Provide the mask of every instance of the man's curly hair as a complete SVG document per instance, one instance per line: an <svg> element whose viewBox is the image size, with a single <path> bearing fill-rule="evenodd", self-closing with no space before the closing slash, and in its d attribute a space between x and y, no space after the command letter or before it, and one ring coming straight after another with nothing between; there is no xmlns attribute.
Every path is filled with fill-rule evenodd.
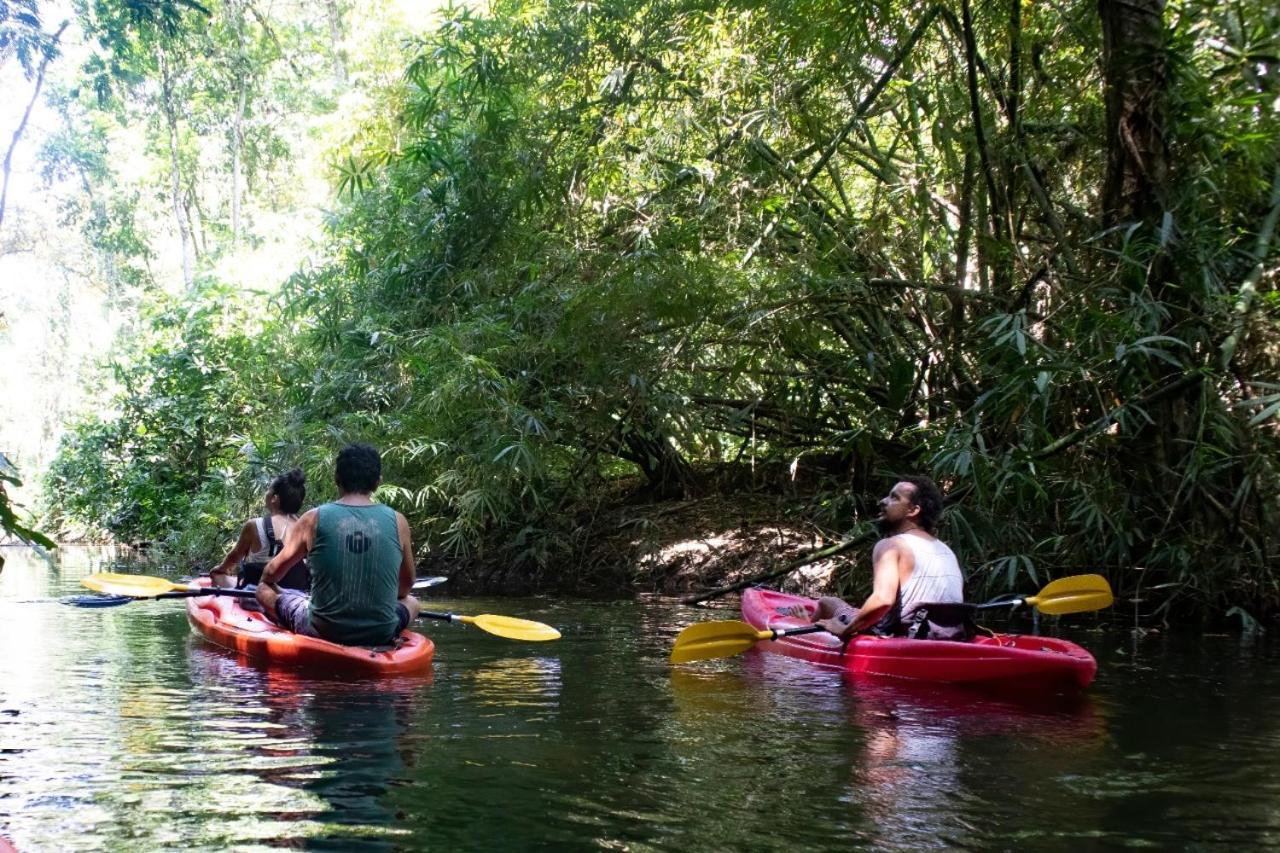
<svg viewBox="0 0 1280 853"><path fill-rule="evenodd" d="M913 475L901 477L899 481L911 484L914 490L911 500L914 505L920 508L920 512L917 521L920 527L931 534L935 533L943 513L944 500L939 488L933 480L926 476Z"/></svg>

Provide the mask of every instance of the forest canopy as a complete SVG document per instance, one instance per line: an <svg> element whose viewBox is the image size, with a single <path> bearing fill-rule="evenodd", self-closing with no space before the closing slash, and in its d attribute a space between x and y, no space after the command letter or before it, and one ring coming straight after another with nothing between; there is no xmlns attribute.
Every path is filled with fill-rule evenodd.
<svg viewBox="0 0 1280 853"><path fill-rule="evenodd" d="M245 516L264 475L299 463L324 484L334 448L355 439L387 449L387 499L406 512L425 548L449 554L485 553L537 584L561 584L584 507L624 485L630 500L669 501L742 487L733 469L767 470L755 487L808 491L816 518L846 530L895 473L928 472L950 493L944 536L973 571L977 589L1001 590L1079 566L1103 571L1131 598L1158 587L1160 607L1262 618L1279 610L1280 295L1276 291L1280 205L1280 9L1263 2L922 2L725 4L623 0L446 6L425 34L380 54L383 71L361 76L334 36L344 11L270 21L249 0L226 0L189 14L179 31L148 25L89 60L107 83L66 94L69 135L49 152L50 168L81 168L91 188L110 167L110 122L148 121L154 185L86 194L79 219L104 263L139 302L138 320L113 367L118 392L108 414L86 418L67 434L46 482L53 516L125 539L207 551ZM326 155L329 211L317 256L277 273L288 281L272 297L228 288L220 265L242 243L270 239L271 207L290 204L289 162L317 122L344 127ZM181 259L181 282L155 282L148 271L157 233L138 226L139 191L163 195ZM363 84L360 110L341 109L343 93Z"/></svg>

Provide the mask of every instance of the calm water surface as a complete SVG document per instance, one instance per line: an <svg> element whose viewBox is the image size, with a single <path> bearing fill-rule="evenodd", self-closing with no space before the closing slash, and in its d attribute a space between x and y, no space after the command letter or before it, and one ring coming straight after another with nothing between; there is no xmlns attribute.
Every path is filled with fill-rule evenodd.
<svg viewBox="0 0 1280 853"><path fill-rule="evenodd" d="M53 565L11 547L0 581L0 831L22 851L304 848L346 850L546 849L714 850L898 849L1252 849L1280 846L1280 679L1274 648L1229 637L1149 637L1135 643L1127 634L1086 632L1071 635L1099 658L1100 677L1085 700L1066 707L1033 707L898 684L854 681L786 659L756 654L673 669L665 660L674 636L689 621L732 616L669 604L436 598L437 609L521 615L558 625L565 637L554 644L515 644L463 626L423 623L438 648L432 676L386 683L327 682L248 666L190 634L181 602L141 602L100 610L70 608L50 599L80 591L79 577L104 565L102 552L66 548Z"/></svg>

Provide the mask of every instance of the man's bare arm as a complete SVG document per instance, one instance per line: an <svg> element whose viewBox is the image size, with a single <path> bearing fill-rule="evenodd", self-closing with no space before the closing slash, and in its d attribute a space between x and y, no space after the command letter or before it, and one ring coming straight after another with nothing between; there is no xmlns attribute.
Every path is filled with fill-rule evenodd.
<svg viewBox="0 0 1280 853"><path fill-rule="evenodd" d="M397 512L396 517L397 530L401 548L402 557L399 575L398 598L404 599L410 592L415 579L416 570L414 563L410 529L406 519L401 513Z"/></svg>
<svg viewBox="0 0 1280 853"><path fill-rule="evenodd" d="M850 628L850 633L857 633L875 625L894 604L898 594L902 559L910 559L910 555L906 553L891 540L885 540L877 544L873 552L873 590L859 609L858 614Z"/></svg>

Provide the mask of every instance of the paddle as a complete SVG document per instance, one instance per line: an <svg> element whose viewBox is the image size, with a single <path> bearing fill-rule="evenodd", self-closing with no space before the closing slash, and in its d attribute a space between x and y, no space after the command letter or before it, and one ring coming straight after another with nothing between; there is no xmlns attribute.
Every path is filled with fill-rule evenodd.
<svg viewBox="0 0 1280 853"><path fill-rule="evenodd" d="M111 573L98 573L82 578L82 584L91 589L118 597L120 601L100 602L89 596L80 597L91 601L85 602L66 602L82 606L114 606L138 599L156 599L183 598L208 595L247 598L254 597L254 591L249 589L229 589L197 586L169 581L160 577ZM471 624L489 633L509 639L539 642L559 639L561 633L547 624L507 616L486 614L472 616L422 611L419 617ZM446 582L445 577L427 577L416 581L411 589L420 590Z"/></svg>
<svg viewBox="0 0 1280 853"><path fill-rule="evenodd" d="M256 595L253 589L232 589L213 587L204 587L170 581L159 577L113 573L97 573L82 579L82 585L105 594L97 596L73 596L62 599L62 603L80 607L106 607L119 606L137 600L148 600L213 596L252 598ZM411 588L415 591L425 589L447 582L448 578L436 576L418 579Z"/></svg>
<svg viewBox="0 0 1280 853"><path fill-rule="evenodd" d="M208 595L250 598L255 594L253 590L243 589L229 589L217 587L202 587L191 584L174 582L160 577L105 572L90 575L81 579L82 585L94 591L116 596L123 596L134 599L151 599Z"/></svg>
<svg viewBox="0 0 1280 853"><path fill-rule="evenodd" d="M101 594L91 595L74 595L62 597L56 600L61 604L85 608L98 608L119 606L140 600L129 596Z"/></svg>
<svg viewBox="0 0 1280 853"><path fill-rule="evenodd" d="M672 664L731 656L747 650L760 641L824 631L823 627L816 625L787 629L760 629L740 620L697 623L684 629L677 637L670 656ZM1064 578L1050 583L1035 596L997 599L982 605L975 605L976 609L1027 604L1051 615L1059 615L1103 609L1112 603L1112 592L1105 578L1096 574Z"/></svg>
<svg viewBox="0 0 1280 853"><path fill-rule="evenodd" d="M551 626L539 622L500 615L483 614L476 616L470 616L439 612L421 611L418 617L471 624L489 633L509 639L539 642L550 641L560 638L560 632Z"/></svg>
<svg viewBox="0 0 1280 853"><path fill-rule="evenodd" d="M1100 575L1091 574L1065 577L1049 583L1037 595L1028 597L1005 596L981 605L975 605L976 609L987 609L1004 606L1016 607L1024 604L1032 606L1041 612L1050 615L1060 615L1104 609L1113 603L1112 591L1106 579Z"/></svg>

